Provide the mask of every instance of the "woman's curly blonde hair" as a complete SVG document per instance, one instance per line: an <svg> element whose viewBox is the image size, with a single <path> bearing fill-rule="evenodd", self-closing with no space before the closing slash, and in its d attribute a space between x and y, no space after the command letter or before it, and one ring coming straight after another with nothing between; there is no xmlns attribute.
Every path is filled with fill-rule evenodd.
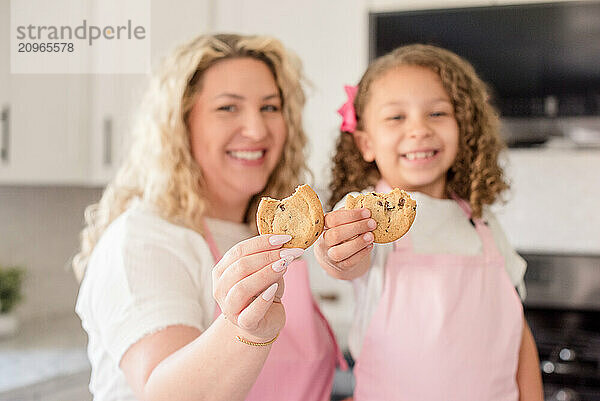
<svg viewBox="0 0 600 401"><path fill-rule="evenodd" d="M299 59L274 38L262 36L245 36L230 34L218 34L197 37L179 47L165 60L159 72L153 76L139 111L133 131L133 144L127 158L112 181L105 190L99 203L88 206L85 212L86 227L81 234L81 249L72 262L76 277L81 281L90 256L97 242L108 225L125 210L134 198L140 198L154 206L164 219L203 233L202 218L207 206L202 173L190 150L190 137L187 120L195 101L195 95L202 89L202 78L205 71L220 61L226 59L250 57L264 62L272 72L282 97L282 109L287 128L287 137L280 160L270 177L263 191L252 198L248 205L245 222L255 227L254 215L261 196L269 196L279 198L288 195L309 172L305 161L304 148L307 140L302 125L301 113L305 102L305 96L302 86L303 76Z"/></svg>
<svg viewBox="0 0 600 401"><path fill-rule="evenodd" d="M447 192L454 192L460 197L469 201L473 216L481 217L483 205L489 205L495 202L500 193L509 188L498 162L499 153L505 146L499 135L499 117L488 101L488 91L486 85L478 76L470 63L450 51L430 45L414 44L401 47L373 61L358 84L358 90L354 103L358 129L363 129L364 121L362 117L369 98L369 90L372 84L386 72L401 65L414 65L428 68L438 74L445 89L451 99L459 129L459 148L455 161L447 173ZM331 195L329 203L331 208L348 193L354 191L360 191L375 185L381 176L375 162L365 162L354 141L354 137L346 132L340 132L333 161L332 178L330 185Z"/></svg>

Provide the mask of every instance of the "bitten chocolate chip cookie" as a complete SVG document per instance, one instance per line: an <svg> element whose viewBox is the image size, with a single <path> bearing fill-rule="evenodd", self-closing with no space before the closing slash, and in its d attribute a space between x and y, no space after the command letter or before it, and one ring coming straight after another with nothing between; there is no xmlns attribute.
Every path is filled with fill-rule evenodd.
<svg viewBox="0 0 600 401"><path fill-rule="evenodd" d="M386 194L382 193L377 193L361 194L355 197L348 195L345 205L346 209L353 209L366 208L370 210L372 217L377 223L377 227L373 231L375 243L385 243L395 241L404 235L410 228L415 218L416 212L416 202L404 191L397 188Z"/></svg>
<svg viewBox="0 0 600 401"><path fill-rule="evenodd" d="M282 246L289 248L301 248L305 249L312 245L322 232L324 227L324 216L321 203L317 195L309 185L300 185L291 196L282 200L278 200L267 197L263 197L259 204L257 212L257 225L260 234L287 234L292 236L292 239Z"/></svg>

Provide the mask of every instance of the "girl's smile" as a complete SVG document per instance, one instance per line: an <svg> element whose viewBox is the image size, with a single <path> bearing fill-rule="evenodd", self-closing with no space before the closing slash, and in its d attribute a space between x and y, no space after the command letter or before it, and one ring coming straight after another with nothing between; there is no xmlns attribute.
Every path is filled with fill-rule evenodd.
<svg viewBox="0 0 600 401"><path fill-rule="evenodd" d="M400 156L408 162L415 162L413 163L426 162L430 161L434 158L439 154L439 150L417 150L401 154Z"/></svg>

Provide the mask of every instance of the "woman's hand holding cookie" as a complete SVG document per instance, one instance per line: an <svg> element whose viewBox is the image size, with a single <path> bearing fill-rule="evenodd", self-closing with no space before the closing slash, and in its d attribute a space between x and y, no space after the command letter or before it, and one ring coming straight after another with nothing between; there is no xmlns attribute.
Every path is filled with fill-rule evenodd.
<svg viewBox="0 0 600 401"><path fill-rule="evenodd" d="M372 251L374 237L372 231L377 227L377 223L371 218L371 213L369 209L364 208L351 210L341 209L328 213L325 217L325 231L321 240L317 244L320 254L327 257L328 261L336 268L343 271L347 270L351 270Z"/></svg>
<svg viewBox="0 0 600 401"><path fill-rule="evenodd" d="M273 339L279 332L285 324L285 311L280 301L284 291L284 285L283 276L289 264L296 258L302 255L303 249L281 247L292 238L288 235L260 235L241 242L232 247L215 266L212 271L213 295L225 317L231 322L242 330L244 337L252 341L263 342Z"/></svg>

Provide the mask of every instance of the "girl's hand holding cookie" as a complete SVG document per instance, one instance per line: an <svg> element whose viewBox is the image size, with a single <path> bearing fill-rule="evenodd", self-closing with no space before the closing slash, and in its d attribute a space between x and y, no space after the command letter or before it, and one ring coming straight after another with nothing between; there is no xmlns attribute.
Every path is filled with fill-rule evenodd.
<svg viewBox="0 0 600 401"><path fill-rule="evenodd" d="M263 342L273 339L279 332L285 324L285 313L284 308L280 301L284 291L284 285L283 276L288 265L296 258L302 255L303 249L289 248L282 249L282 245L292 238L288 235L260 235L241 242L232 247L215 266L212 271L213 295L225 317L242 331L241 335L250 341Z"/></svg>
<svg viewBox="0 0 600 401"><path fill-rule="evenodd" d="M371 212L366 208L349 210L341 209L328 213L325 217L325 231L323 235L322 240L317 243L318 250L317 255L326 256L331 266L341 271L351 270L369 254L373 247L374 236L372 232L378 225L371 217Z"/></svg>

